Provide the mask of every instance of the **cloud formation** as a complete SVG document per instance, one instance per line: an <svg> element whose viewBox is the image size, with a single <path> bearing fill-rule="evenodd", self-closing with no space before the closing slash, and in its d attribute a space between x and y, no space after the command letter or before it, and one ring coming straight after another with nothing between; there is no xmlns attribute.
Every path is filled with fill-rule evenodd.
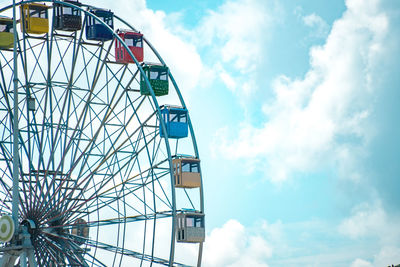
<svg viewBox="0 0 400 267"><path fill-rule="evenodd" d="M265 121L255 126L246 120L239 125L239 133L234 135L232 130L226 127L218 130L213 146L218 148L220 156L235 160L242 160L254 170L262 170L268 179L279 182L284 181L298 172L312 172L331 167L342 176L358 183L365 175L359 167L360 161L369 154L368 147L376 131L371 119L374 114L375 96L380 93L379 76L382 61L395 37L390 34L391 21L380 0L346 0L347 11L332 25L329 35L323 20L316 13L303 17L304 23L327 37L324 45L313 47L310 51L310 68L303 78L296 79L283 75L277 77L271 86L274 95L272 99L265 99L261 112ZM134 4L122 7L117 13L126 18L133 14L134 25L143 30L170 66L174 66L173 72L179 82L181 90L194 89L209 78L222 80L226 87L240 96L257 92L257 87L262 86L254 73L259 61L267 51L263 51L263 41L269 33L269 28L276 19L270 10L279 11L279 5L274 5L274 1L243 0L227 1L214 11L210 11L192 33L181 24L173 28L168 22L168 15L163 12L148 9L144 0L136 0ZM336 249L332 254L315 252L316 255L287 258L285 262L297 267L298 262L311 263L319 262L327 264L344 259L354 266L384 266L389 258L393 264L399 261L399 232L396 228L396 219L391 220L379 201L375 203L364 203L356 206L349 217L343 220L338 227L331 226L346 239L358 241L368 238L379 241L379 247L371 258L366 258L361 255L348 255L352 252ZM231 220L221 227L213 229L207 237L204 250L203 266L267 266L281 250L281 256L299 248L283 243L282 231L269 230L268 239L259 230L255 232L235 220ZM304 237L325 235L325 228L316 234L312 230L304 231ZM217 75L212 74L204 67L211 55L211 68ZM202 50L207 50L207 60L198 53Z"/></svg>
<svg viewBox="0 0 400 267"><path fill-rule="evenodd" d="M375 266L388 266L394 264L398 264L400 261L400 247L397 245L400 244L400 230L398 226L399 218L394 215L389 215L382 206L380 201L376 201L375 203L363 203L357 206L353 209L352 214L341 222L338 228L339 233L356 241L368 240L375 239L379 243L378 248L373 256L373 261L368 261L364 259L356 258L352 264L352 267Z"/></svg>
<svg viewBox="0 0 400 267"><path fill-rule="evenodd" d="M262 169L268 170L265 176L274 181L284 181L295 172L308 172L317 171L323 167L331 167L338 168L342 175L357 181L361 175L355 167L357 160L367 154L366 148L374 134L369 119L373 110L374 94L377 90L374 72L378 66L377 62L385 51L385 42L388 37L388 18L380 7L380 1L361 1L350 0L346 2L347 9L341 18L335 21L324 45L313 47L310 52L310 68L303 79L292 79L284 75L279 76L272 85L275 97L271 100L267 100L262 109L264 116L268 118L260 128L245 122L241 125L238 136L227 135L228 130L221 129L217 134L216 142L222 155L227 155L232 159L244 159L255 162Z"/></svg>
<svg viewBox="0 0 400 267"><path fill-rule="evenodd" d="M216 228L212 230L205 243L203 262L203 266L208 267L226 266L233 267L247 266L262 267L267 267L267 259L271 257L273 252L271 247L266 240L261 234L253 233L236 220L229 220L220 228Z"/></svg>
<svg viewBox="0 0 400 267"><path fill-rule="evenodd" d="M302 19L305 25L309 27L314 29L314 33L312 34L316 37L321 37L319 38L326 37L326 36L329 30L329 25L319 16L314 13L313 12L312 14L302 17Z"/></svg>

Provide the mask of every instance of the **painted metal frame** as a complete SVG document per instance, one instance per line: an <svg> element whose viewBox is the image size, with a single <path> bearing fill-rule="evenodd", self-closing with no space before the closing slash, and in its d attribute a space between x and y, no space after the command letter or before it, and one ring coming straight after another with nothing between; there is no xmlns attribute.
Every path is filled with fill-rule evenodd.
<svg viewBox="0 0 400 267"><path fill-rule="evenodd" d="M171 184L171 197L170 202L171 210L166 212L160 212L152 214L147 213L127 218L122 217L111 220L96 222L88 222L89 227L96 227L115 224L123 225L125 230L126 222L143 221L153 220L153 230L152 251L151 255L147 255L126 249L126 248L103 243L98 241L88 240L86 246L94 248L95 250L100 249L114 253L114 263L118 254L129 256L156 263L172 266L184 264L179 264L174 261L175 240L175 221L176 213L175 192L173 176L171 151L165 126L163 120L159 120L164 136L163 140L167 154L166 160L169 167L158 174L164 176L169 175ZM24 72L25 83L21 79L17 79L18 70L17 72L18 65L17 60L14 60L14 67L12 68L14 72L14 101L19 104L14 104L16 111L9 110L10 119L6 121L12 121L17 124L20 119L14 120L12 115L16 113L15 117L20 118L17 107L22 104L18 100L18 88L22 88L25 84L25 88L28 99L32 89L36 86L43 86L43 88L48 94L52 93L50 89L54 86L52 76L54 74L49 66L46 71L42 70L39 61L40 55L44 49L47 53L47 58L48 62L52 62L52 54L56 45L60 57L63 58L60 49L57 44L53 29L44 38L44 45L39 55L35 55L36 61L33 68L36 69L46 77L47 84L32 84L27 69L28 62L26 62L27 57L26 52L35 49L30 42L29 38L41 38L32 36L25 36L20 40L18 40L16 27L14 26L15 31L14 54L19 54L13 58L21 58L21 63L24 67L23 74ZM146 98L139 98L131 100L131 103L138 103L134 112L128 121L135 119L140 123L142 127L136 129L137 137L136 143L131 145L138 154L142 152L147 154L148 160L153 165L154 155L162 142L160 138L158 145L153 144L153 151L150 151L150 145L154 140L147 139L156 139L149 134L145 132L143 127L154 115L161 119L160 107L147 78L146 83L150 90L151 94L151 100L154 107L154 113L147 118L139 118L138 111ZM50 173L49 168L45 168L46 173L40 173L39 169L35 172L33 171L29 173L29 177L35 176L36 178L43 177L44 183L42 184L36 182L37 188L35 193L45 194L48 200L46 205L41 204L40 208L46 212L46 215L49 215L50 211L46 211L45 206L59 204L60 200L68 200L68 195L67 191L62 193L60 189L57 190L56 180L57 176L64 175L63 171L60 167L54 170L54 173ZM98 195L92 195L93 201L86 201L82 204L78 204L80 199L75 199L72 204L80 208L85 207L89 209L94 207L99 208L110 205L115 201L112 197L108 200L105 200L109 192L116 188L126 186L129 182L143 183L135 190L146 187L152 186L154 204L156 196L154 185L155 181L159 181L160 176L156 177L154 171L151 171L151 178L148 182L143 174L147 171L143 170L137 177L132 177L115 186L108 191L102 192L104 199L101 199L99 203ZM154 242L156 227L156 220L169 217L172 218L171 243L170 255L168 260L154 256ZM56 85L65 88L67 93L74 89L74 77L79 51L84 49L86 45L95 45L84 42L82 38L83 30L73 33L74 40L73 43L73 62L68 82ZM93 77L90 95L89 99L93 99L100 96L93 95L93 89L99 79L100 74L103 69L107 67L108 62L101 57L104 47L104 43L99 45L100 49L99 56L96 56L97 51L89 58L83 58L84 62L96 61L97 59L95 74ZM59 178L61 181L57 188L60 188L63 184L67 187L72 184L75 192L81 186L88 190L98 189L95 184L90 185L90 174L86 173L82 164L80 172L81 175L88 175L78 184L73 182L64 177ZM54 149L58 142L57 138L62 135L61 131L65 130L63 125L68 125L69 118L63 123L53 123L57 119L51 117L49 126L53 139L48 141ZM34 127L27 127L27 136L39 135L38 125L44 126L47 122L44 121L40 124L33 115L28 105L26 105L27 114L25 118L28 122L34 122ZM18 131L14 131L16 136L14 140L18 139L21 147L18 149L18 143L14 141L14 151L20 151L30 157L31 155L32 145L30 142L26 145ZM71 107L71 97L65 97L63 104L51 98L47 104L49 109L52 110L56 107L60 108L64 111ZM87 10L92 7L87 5L76 6L67 2L45 0L40 2L56 3L80 9L83 15L95 17ZM84 154L98 148L94 143L87 144L85 149L79 154L78 150L74 151L72 158L86 161ZM139 72L143 75L143 70L130 50L116 32L113 32L114 38L119 40L134 60L138 70L133 76L133 81ZM198 159L199 156L193 128L188 115L189 132L190 131L195 155ZM168 74L170 78L178 96L182 107L186 108L184 101L176 83L171 73ZM71 134L78 139L78 147L80 142L84 143L83 131L79 129L74 129ZM144 42L150 47L152 51L158 58L162 64L165 64L161 57L151 44L143 37ZM204 213L204 204L202 186L199 191L200 195L200 211ZM88 111L90 107L86 104L84 114L78 119L85 122L88 118ZM3 83L2 93L6 96L6 85L4 81L3 66L0 66ZM15 165L14 170L20 170L24 169L18 163L18 157L14 157L13 164ZM199 246L198 260L197 265L200 266L202 253L202 242ZM90 80L88 72L83 70L78 75L77 79L82 76L86 76L86 80ZM125 74L127 68L121 68L119 73L111 73L115 77ZM14 208L19 206L16 200L22 197L13 198L13 212L21 208ZM123 23L131 29L136 31L133 27L115 15L113 17ZM39 155L39 161L37 166L45 165L43 155ZM0 144L0 149L3 155L7 155L8 151L4 148L4 144ZM53 159L47 162L47 167L56 165ZM101 262L97 261L94 256L91 263L101 266ZM78 255L74 255L78 258L72 260L83 261L83 257ZM71 207L67 205L62 212L71 211ZM24 195L24 199L30 199L33 204L32 196ZM17 4L31 3L39 1L24 1ZM62 68L63 64L62 59L56 68ZM50 197L49 193L51 188L53 188L54 195ZM13 6L10 6L0 9L0 12L8 9ZM140 147L140 140L144 140L145 145ZM53 176L52 181L47 181L46 177ZM19 224L18 215L14 216L17 224ZM106 53L109 53L112 46L111 42ZM113 101L119 101L115 99L117 96L115 93L112 97ZM72 148L71 142L65 147L68 149ZM51 151L51 156L55 157L56 151ZM118 196L120 198L125 198L128 193L123 193L126 195ZM12 172L18 177L18 171ZM40 144L40 148L43 149L44 144ZM13 128L18 130L18 124ZM8 188L8 186L3 184L3 188ZM21 228L26 234L26 228ZM148 205L144 202L145 210ZM10 67L8 61L5 66ZM38 252L39 256L45 254L39 254L45 252ZM108 27L103 21L99 20L103 24ZM60 237L54 234L55 239ZM17 182L20 178L12 180ZM13 185L14 189L20 187ZM44 136L44 130L40 135ZM99 132L94 135L98 137ZM125 167L115 164L121 168ZM83 57L85 52L81 52ZM117 153L116 148L113 153ZM55 198L59 196L59 201ZM57 224L53 228L57 229ZM57 254L52 256L57 258ZM64 139L68 138L65 134ZM134 193L132 190L129 194ZM22 213L27 211L21 210ZM22 258L27 259L24 255ZM95 212L94 208L91 212ZM106 83L104 86L108 86ZM53 233L47 233L50 235ZM40 261L38 264L41 265Z"/></svg>

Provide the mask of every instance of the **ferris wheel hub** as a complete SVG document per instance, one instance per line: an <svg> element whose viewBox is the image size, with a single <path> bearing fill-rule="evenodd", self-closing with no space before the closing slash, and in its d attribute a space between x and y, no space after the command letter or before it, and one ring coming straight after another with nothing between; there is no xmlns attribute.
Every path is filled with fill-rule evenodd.
<svg viewBox="0 0 400 267"><path fill-rule="evenodd" d="M37 230L37 224L34 220L30 219L26 219L24 220L23 220L21 224L27 227L27 231L33 236L36 234Z"/></svg>

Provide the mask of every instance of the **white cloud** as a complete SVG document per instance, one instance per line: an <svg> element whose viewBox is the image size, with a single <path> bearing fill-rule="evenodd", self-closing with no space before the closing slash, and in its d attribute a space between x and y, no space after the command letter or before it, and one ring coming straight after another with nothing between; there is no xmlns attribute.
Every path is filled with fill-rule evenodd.
<svg viewBox="0 0 400 267"><path fill-rule="evenodd" d="M380 201L377 200L373 203L363 203L358 205L353 208L351 216L343 220L338 227L340 233L353 239L358 239L368 237L378 238L382 244L393 245L400 243L400 229L398 226L399 218L394 215L389 215L384 209Z"/></svg>
<svg viewBox="0 0 400 267"><path fill-rule="evenodd" d="M385 266L398 265L400 262L400 247L388 246L384 246L380 251L374 258L374 266Z"/></svg>
<svg viewBox="0 0 400 267"><path fill-rule="evenodd" d="M227 1L215 11L209 11L209 15L205 17L196 33L198 34L198 46L214 46L217 50L217 54L220 54L223 62L228 63L233 63L235 67L242 72L248 72L256 67L254 63L262 49L262 40L267 34L267 28L272 19L270 15L272 13L267 9L272 7L272 1L267 1L267 5L261 1L251 0L240 0L236 1Z"/></svg>
<svg viewBox="0 0 400 267"><path fill-rule="evenodd" d="M361 259L358 258L352 262L351 267L363 267L382 266L393 266L391 265L397 266L400 262L400 248L398 247L389 246L385 246L372 258L374 258L372 261L368 261Z"/></svg>
<svg viewBox="0 0 400 267"><path fill-rule="evenodd" d="M339 227L339 231L343 234L352 238L356 238L363 237L367 235L376 235L380 233L386 229L384 227L388 219L387 216L380 203L376 203L373 205L366 203L364 203L357 206L353 209L353 215L349 218L343 220Z"/></svg>
<svg viewBox="0 0 400 267"><path fill-rule="evenodd" d="M376 90L374 76L377 61L382 55L388 35L388 17L380 10L379 1L358 1L350 0L346 2L348 8L341 18L336 21L324 45L313 47L310 52L310 69L303 79L294 79L284 76L278 77L272 86L276 97L263 106L263 113L270 119L259 128L247 123L242 124L237 137L228 136L220 138L216 141L222 154L234 159L247 159L258 162L261 169L268 169L267 175L271 180L280 181L287 179L293 172L318 170L325 166L336 166L347 177L358 179L361 175L351 162L357 162L357 159L366 155L366 147L374 134L369 123L372 110L373 94Z"/></svg>
<svg viewBox="0 0 400 267"><path fill-rule="evenodd" d="M236 84L233 78L225 71L224 71L220 73L220 77L222 81L223 81L227 88L233 91L234 91L234 90L236 86Z"/></svg>
<svg viewBox="0 0 400 267"><path fill-rule="evenodd" d="M368 261L358 258L352 263L352 267L377 266L387 266L400 263L400 247L397 246L400 244L400 230L398 226L399 218L394 215L389 215L382 206L380 201L376 201L374 204L363 203L355 207L352 212L352 215L341 222L338 228L339 233L352 239L359 240L374 240L373 242L378 243L373 255L373 261Z"/></svg>
<svg viewBox="0 0 400 267"><path fill-rule="evenodd" d="M261 234L254 233L235 220L230 220L220 228L215 228L207 237L204 245L203 266L208 267L226 266L235 267L244 266L267 267L267 259L272 256L272 249L265 239Z"/></svg>
<svg viewBox="0 0 400 267"><path fill-rule="evenodd" d="M329 31L329 25L319 16L314 13L311 14L303 17L302 18L302 19L305 25L314 29L316 31L312 34L316 37L326 37Z"/></svg>
<svg viewBox="0 0 400 267"><path fill-rule="evenodd" d="M238 88L243 88L245 94L253 90L249 85L255 85L243 80L242 76L234 76L229 67L243 74L247 74L255 71L262 48L263 39L268 37L268 27L273 19L272 14L277 13L279 8L273 0L265 2L254 0L227 1L215 10L209 10L194 29L188 29L181 20L182 14L178 13L168 14L162 11L154 11L147 8L145 0L136 0L128 5L126 0L116 0L114 12L123 18L129 18L129 21L147 37L170 67L181 90L188 93L183 97L190 97L191 90L208 85L218 78L229 90L234 91ZM199 53L201 49L207 50L207 56L201 57ZM209 68L205 67L203 61L207 61Z"/></svg>
<svg viewBox="0 0 400 267"><path fill-rule="evenodd" d="M271 27L276 21L280 19L282 11L279 2L275 0L262 1L254 0L227 0L215 10L210 10L202 19L192 34L193 41L202 52L202 56L203 62L209 66L209 72L204 71L202 75L207 75L204 80L220 81L233 93L239 98L243 107L247 107L244 103L250 95L258 90L258 83L254 81L262 61L262 56L266 57L265 48L266 40L271 39Z"/></svg>
<svg viewBox="0 0 400 267"><path fill-rule="evenodd" d="M238 220L230 220L221 227L213 229L207 236L204 246L202 266L208 267L221 266L237 267L242 266L318 266L322 265L335 266L367 267L372 266L387 266L400 263L400 231L398 227L399 218L388 214L382 207L380 201L372 203L364 203L355 207L349 217L345 219L338 225L334 222L315 219L301 222L283 223L279 221L272 223L262 220L250 227L242 225ZM357 231L357 226L361 229Z"/></svg>
<svg viewBox="0 0 400 267"><path fill-rule="evenodd" d="M360 259L356 259L351 265L351 267L371 267L373 266L370 262Z"/></svg>

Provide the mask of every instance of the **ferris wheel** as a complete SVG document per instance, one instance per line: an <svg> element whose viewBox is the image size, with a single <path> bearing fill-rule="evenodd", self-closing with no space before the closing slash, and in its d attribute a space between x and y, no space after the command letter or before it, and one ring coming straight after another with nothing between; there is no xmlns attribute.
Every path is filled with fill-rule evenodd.
<svg viewBox="0 0 400 267"><path fill-rule="evenodd" d="M0 266L200 266L205 235L203 190L198 150L188 110L170 70L159 54L141 32L109 10L70 0L66 1L44 0L38 1L23 1L0 8Z"/></svg>

